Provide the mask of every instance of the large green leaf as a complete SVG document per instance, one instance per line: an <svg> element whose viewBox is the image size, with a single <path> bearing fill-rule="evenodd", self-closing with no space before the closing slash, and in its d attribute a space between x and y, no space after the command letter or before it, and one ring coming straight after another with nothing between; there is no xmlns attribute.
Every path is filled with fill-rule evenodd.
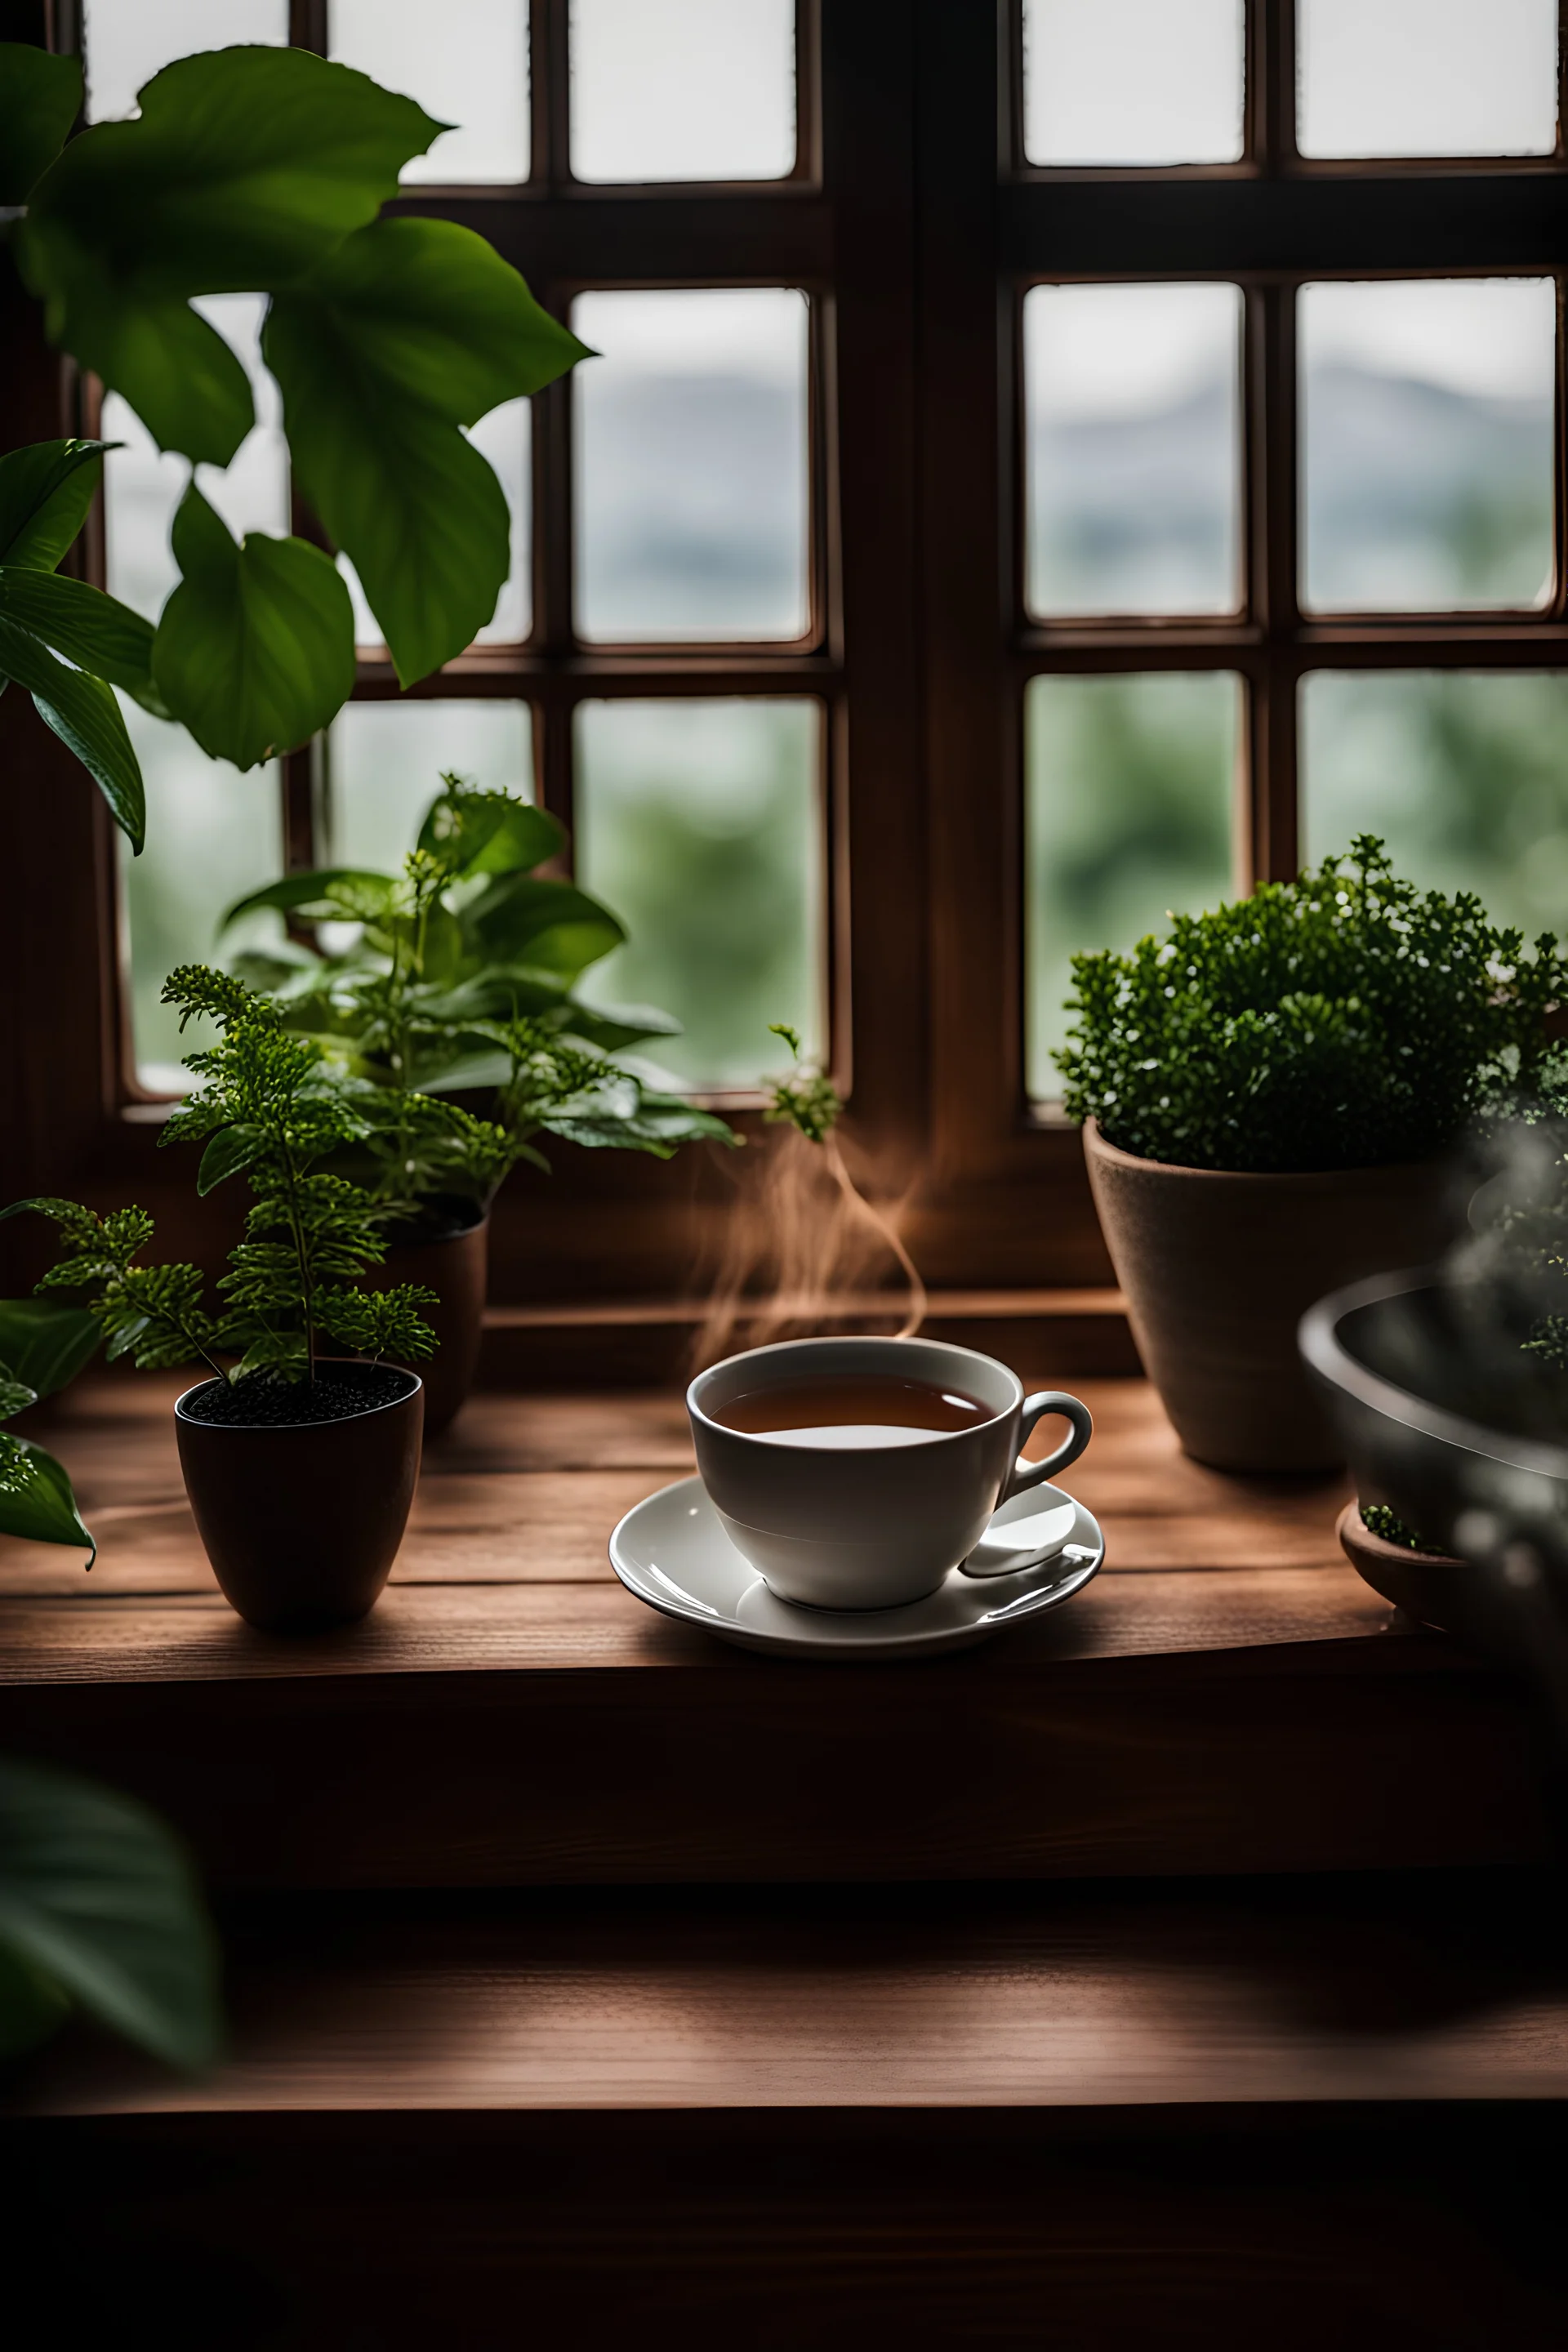
<svg viewBox="0 0 1568 2352"><path fill-rule="evenodd" d="M0 676L12 678L30 691L40 715L95 778L116 821L138 854L143 845L145 815L142 779L120 708L110 688L99 679L58 662L37 638L0 619Z"/></svg>
<svg viewBox="0 0 1568 2352"><path fill-rule="evenodd" d="M100 477L102 455L110 445L93 440L62 439L25 446L0 457L0 562L52 572L84 523Z"/></svg>
<svg viewBox="0 0 1568 2352"><path fill-rule="evenodd" d="M0 1300L0 1363L40 1397L50 1395L69 1383L89 1360L102 1336L97 1318L85 1309L35 1297L16 1300Z"/></svg>
<svg viewBox="0 0 1568 2352"><path fill-rule="evenodd" d="M245 770L307 740L333 717L352 690L354 674L353 621L349 592L336 568L321 551L299 539L278 540L252 532L240 546L193 483L175 514L172 546L183 577L162 614L153 648L153 678L169 709L208 753Z"/></svg>
<svg viewBox="0 0 1568 2352"><path fill-rule="evenodd" d="M0 205L22 205L37 181L58 155L81 107L83 83L80 64L75 58L47 53L35 46L0 42Z"/></svg>
<svg viewBox="0 0 1568 2352"><path fill-rule="evenodd" d="M274 295L263 337L263 352L283 390L286 427L300 482L334 541L352 559L405 686L428 674L465 648L492 614L509 565L509 522L504 497L490 467L458 430L503 401L540 390L585 354L586 348L537 305L521 277L479 236L452 223L398 217L357 231L297 284Z"/></svg>
<svg viewBox="0 0 1568 2352"><path fill-rule="evenodd" d="M346 235L370 222L396 188L399 168L444 128L409 99L383 89L366 77L300 49L257 47L212 51L180 59L153 77L139 93L140 119L95 126L73 141L38 183L16 237L17 260L30 289L45 301L47 333L131 402L163 447L226 465L254 418L248 385L223 341L187 308L191 295L276 289L309 271Z"/></svg>
<svg viewBox="0 0 1568 2352"><path fill-rule="evenodd" d="M245 915L265 908L298 913L305 919L365 920L386 916L395 900L398 886L393 877L367 869L340 867L294 872L233 903L222 915L218 927L220 934Z"/></svg>
<svg viewBox="0 0 1568 2352"><path fill-rule="evenodd" d="M87 1549L89 1569L96 1555L95 1541L80 1517L68 1476L62 1465L45 1449L12 1432L0 1430L0 1533L27 1540Z"/></svg>
<svg viewBox="0 0 1568 2352"><path fill-rule="evenodd" d="M51 572L0 563L0 617L27 631L83 670L121 688L157 716L167 716L150 673L154 630L145 619L93 585Z"/></svg>
<svg viewBox="0 0 1568 2352"><path fill-rule="evenodd" d="M606 908L573 885L519 875L497 881L463 910L462 924L488 962L523 962L576 973L622 942L626 936L623 927Z"/></svg>
<svg viewBox="0 0 1568 2352"><path fill-rule="evenodd" d="M0 1945L60 1987L77 2003L108 2027L176 2065L196 2069L217 2055L222 2031L216 1940L190 1862L170 1830L143 1805L77 1777L28 1763L0 1763Z"/></svg>
<svg viewBox="0 0 1568 2352"><path fill-rule="evenodd" d="M541 808L498 793L457 792L440 795L426 815L416 842L419 849L439 853L448 864L455 880L531 870L563 849L566 835L558 821Z"/></svg>

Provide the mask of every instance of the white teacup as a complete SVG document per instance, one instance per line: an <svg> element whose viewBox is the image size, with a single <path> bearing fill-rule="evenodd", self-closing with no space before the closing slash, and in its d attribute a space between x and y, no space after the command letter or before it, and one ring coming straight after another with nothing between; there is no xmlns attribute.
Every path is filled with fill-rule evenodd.
<svg viewBox="0 0 1568 2352"><path fill-rule="evenodd" d="M1001 1501L1047 1482L1081 1454L1092 1433L1089 1409L1066 1392L1046 1391L1026 1398L1014 1372L985 1354L937 1341L872 1337L830 1337L773 1344L734 1356L698 1375L686 1394L700 1475L731 1539L780 1598L818 1608L872 1611L905 1605L935 1591L951 1569L966 1563ZM805 1432L753 1434L731 1429L713 1416L744 1393L826 1377L894 1378L975 1399L989 1417L951 1433L919 1432L889 1444L816 1442ZM1047 1461L1021 1462L1020 1447L1039 1419L1058 1413L1071 1424L1068 1437ZM996 1564L970 1573L1003 1573L1009 1564L1005 1554Z"/></svg>

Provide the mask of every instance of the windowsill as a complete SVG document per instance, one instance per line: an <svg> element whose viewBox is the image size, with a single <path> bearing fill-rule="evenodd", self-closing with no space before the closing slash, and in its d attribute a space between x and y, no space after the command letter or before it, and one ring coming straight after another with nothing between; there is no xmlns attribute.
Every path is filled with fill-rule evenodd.
<svg viewBox="0 0 1568 2352"><path fill-rule="evenodd" d="M691 1466L679 1392L476 1394L453 1431L430 1448L407 1538L385 1596L363 1625L310 1642L268 1640L241 1624L216 1591L184 1497L172 1438L176 1377L83 1382L47 1433L71 1469L102 1549L89 1579L74 1553L0 1547L0 1646L9 1748L98 1770L163 1806L182 1826L217 1885L410 1885L1181 1874L1539 1861L1548 1849L1529 1704L1513 1685L1440 1637L1401 1627L1337 1554L1338 1484L1232 1480L1182 1457L1152 1391L1138 1379L1078 1381L1099 1421L1095 1446L1068 1479L1106 1527L1107 1569L1071 1609L966 1655L921 1667L816 1667L763 1663L649 1614L616 1583L605 1550L609 1529L632 1503ZM491 1326L527 1343L521 1311ZM1062 1377L1055 1360L1033 1357L1037 1377Z"/></svg>

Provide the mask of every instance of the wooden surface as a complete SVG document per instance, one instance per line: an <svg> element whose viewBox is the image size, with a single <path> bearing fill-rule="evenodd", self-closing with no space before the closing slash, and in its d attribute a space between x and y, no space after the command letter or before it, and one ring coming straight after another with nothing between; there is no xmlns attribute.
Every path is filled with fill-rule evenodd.
<svg viewBox="0 0 1568 2352"><path fill-rule="evenodd" d="M691 1466L679 1397L478 1395L427 1457L409 1535L384 1600L363 1625L307 1642L267 1639L244 1627L217 1595L182 1497L168 1410L175 1381L86 1382L41 1433L68 1464L103 1549L89 1578L68 1552L12 1545L0 1553L0 1711L5 1743L112 1774L172 1811L220 1883L370 1885L1114 1874L1538 1860L1549 1844L1531 1714L1512 1685L1439 1638L1407 1628L1348 1570L1332 1538L1341 1486L1227 1479L1181 1456L1153 1393L1138 1381L1080 1383L1098 1418L1093 1445L1068 1480L1106 1527L1107 1569L1077 1603L979 1651L919 1666L802 1665L757 1659L653 1615L619 1588L605 1557L608 1530L630 1504Z"/></svg>

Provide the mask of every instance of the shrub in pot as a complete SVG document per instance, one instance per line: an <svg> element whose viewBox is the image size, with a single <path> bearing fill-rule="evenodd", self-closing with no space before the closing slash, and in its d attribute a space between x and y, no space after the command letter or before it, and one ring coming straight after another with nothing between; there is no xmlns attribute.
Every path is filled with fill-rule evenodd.
<svg viewBox="0 0 1568 2352"><path fill-rule="evenodd" d="M340 1067L374 1086L379 1108L346 1168L367 1184L388 1244L384 1278L426 1284L437 1296L430 1317L441 1345L427 1384L426 1433L445 1427L465 1400L478 1361L485 1297L487 1221L495 1192L519 1160L547 1167L533 1139L543 1132L590 1148L624 1148L668 1158L687 1139L735 1140L724 1122L689 1105L658 1071L625 1060L627 1049L678 1032L678 1024L649 1007L606 1010L580 1003L574 991L583 972L626 937L616 918L575 885L537 872L564 848L563 830L545 813L504 793L477 790L447 774L400 875L341 866L289 875L230 908L224 927L267 908L307 924L356 927L347 948L289 940L237 960L237 970L275 996L290 1028L313 1037ZM472 1116L453 1096L478 1087L489 1095L489 1118Z"/></svg>
<svg viewBox="0 0 1568 2352"><path fill-rule="evenodd" d="M1262 885L1248 900L1173 921L1167 939L1074 959L1076 1024L1060 1056L1068 1114L1081 1123L1093 1194L1141 1352L1186 1450L1203 1461L1241 1471L1310 1471L1335 1466L1343 1451L1297 1358L1295 1326L1313 1298L1371 1272L1433 1260L1452 1234L1460 1206L1444 1160L1483 1105L1511 1087L1530 1085L1548 1047L1544 1014L1568 993L1564 960L1550 934L1527 953L1521 933L1491 926L1476 897L1423 892L1395 877L1381 842L1362 835L1348 853L1289 884Z"/></svg>
<svg viewBox="0 0 1568 2352"><path fill-rule="evenodd" d="M361 1278L384 1253L374 1202L363 1187L320 1164L364 1134L373 1091L346 1085L310 1041L286 1034L275 1008L227 975L192 966L170 976L163 1000L216 1021L218 1044L186 1058L199 1087L165 1125L163 1142L201 1141L200 1192L243 1173L255 1198L211 1308L195 1265L141 1263L153 1221L137 1206L103 1214L69 1201L38 1196L0 1212L38 1211L57 1224L67 1251L38 1287L81 1297L102 1334L110 1360L129 1354L142 1369L205 1362L209 1371L174 1406L181 1464L201 1538L225 1595L246 1620L269 1632L310 1631L363 1617L379 1596L402 1538L418 1470L423 1384L404 1361L429 1354L434 1339L419 1312L431 1295L413 1286L374 1292Z"/></svg>

